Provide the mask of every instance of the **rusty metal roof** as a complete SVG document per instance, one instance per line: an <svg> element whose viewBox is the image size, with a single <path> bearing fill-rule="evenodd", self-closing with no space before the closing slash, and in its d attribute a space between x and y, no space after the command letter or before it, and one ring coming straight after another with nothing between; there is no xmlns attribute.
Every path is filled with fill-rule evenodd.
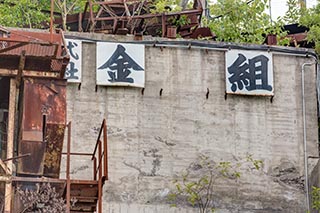
<svg viewBox="0 0 320 213"><path fill-rule="evenodd" d="M51 34L47 32L34 32L19 30L1 30L2 33L0 39L0 69L6 69L17 70L19 67L19 62L22 55L24 55L25 59L24 70L38 71L49 72L59 72L61 79L64 75L65 69L68 63L69 59L65 46L64 37L62 31L55 33Z"/></svg>

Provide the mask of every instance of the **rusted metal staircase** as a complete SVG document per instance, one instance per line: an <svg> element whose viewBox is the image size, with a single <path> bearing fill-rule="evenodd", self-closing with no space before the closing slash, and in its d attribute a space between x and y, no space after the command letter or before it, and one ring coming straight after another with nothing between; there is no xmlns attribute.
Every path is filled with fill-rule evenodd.
<svg viewBox="0 0 320 213"><path fill-rule="evenodd" d="M80 183L76 181L71 181L70 186L70 197L75 199L75 204L72 205L72 199L71 201L70 208L70 212L76 213L85 212L92 213L96 211L97 202L99 201L99 185L98 181L81 181L81 183Z"/></svg>
<svg viewBox="0 0 320 213"><path fill-rule="evenodd" d="M107 131L106 120L104 119L102 123L96 143L93 153L72 153L70 149L71 141L71 122L69 122L68 127L67 153L62 153L67 155L66 182L65 194L64 193L67 205L67 211L76 213L85 212L96 212L97 209L99 213L102 213L102 198L103 186L106 180L108 180L108 165L107 142ZM93 163L93 180L75 180L70 178L70 159L71 155L85 156L90 157Z"/></svg>
<svg viewBox="0 0 320 213"><path fill-rule="evenodd" d="M102 202L103 186L106 180L108 180L108 165L107 142L107 131L106 120L104 119L102 123L96 143L93 153L79 153L71 152L71 122L69 122L67 126L68 130L67 147L67 152L61 154L66 155L66 179L62 179L42 177L13 177L12 180L15 185L26 185L31 187L38 183L50 183L56 190L66 201L67 213L79 213L83 212L88 213L93 213L95 212L102 213ZM93 164L93 179L89 180L72 179L70 175L71 160L71 156L81 156L90 158ZM15 200L14 212L19 212L19 204L18 200Z"/></svg>

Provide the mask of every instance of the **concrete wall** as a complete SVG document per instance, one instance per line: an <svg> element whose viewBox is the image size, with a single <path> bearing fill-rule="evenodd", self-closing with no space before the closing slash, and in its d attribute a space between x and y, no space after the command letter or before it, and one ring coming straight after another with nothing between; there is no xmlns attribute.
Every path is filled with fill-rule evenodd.
<svg viewBox="0 0 320 213"><path fill-rule="evenodd" d="M199 212L194 208L187 205L177 208L170 207L166 197L174 188L173 180L202 154L217 162L222 161L238 162L250 154L256 159L260 159L265 163L261 171L243 170L240 179L236 181L220 180L216 187L215 201L217 212L306 212L304 188L303 135L301 85L301 67L303 63L313 61L304 57L284 55L274 53L274 81L275 95L271 103L270 97L256 97L228 95L225 100L225 71L224 52L217 50L190 49L146 46L146 83L143 96L140 89L127 87L99 87L95 93L95 43L83 43L83 78L80 91L77 85L69 84L67 97L68 119L73 122L72 137L72 152L87 152L93 150L98 131L103 118L107 118L108 128L109 158L109 179L104 188L104 212L113 213L183 213ZM308 156L318 157L318 133L315 71L314 66L306 68L306 97ZM85 178L92 178L92 162L83 158L73 158L72 177ZM99 35L83 35L91 38L107 40L114 40L118 38ZM316 164L318 160L313 160L310 167ZM209 96L206 100L207 87L209 91ZM162 97L158 94L162 87ZM118 39L131 39L127 37Z"/></svg>

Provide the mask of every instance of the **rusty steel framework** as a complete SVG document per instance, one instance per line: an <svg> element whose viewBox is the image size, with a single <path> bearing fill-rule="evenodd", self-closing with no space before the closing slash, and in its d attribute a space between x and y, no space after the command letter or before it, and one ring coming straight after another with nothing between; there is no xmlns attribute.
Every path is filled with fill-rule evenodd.
<svg viewBox="0 0 320 213"><path fill-rule="evenodd" d="M67 152L61 153L66 156L66 178L64 179L41 177L23 177L15 176L11 178L11 180L15 186L23 183L29 185L34 185L37 183L51 183L59 194L66 199L66 204L67 212L96 212L102 213L102 204L103 186L106 180L108 180L108 164L107 141L107 129L106 120L104 119L102 123L95 147L92 153L85 153L71 152L71 121L67 125ZM81 156L89 158L93 164L93 180L75 180L70 177L71 159L72 156ZM18 211L20 206L16 204L18 200L15 200L14 212ZM75 204L71 205L72 199L76 200Z"/></svg>
<svg viewBox="0 0 320 213"><path fill-rule="evenodd" d="M0 196L4 197L4 209L0 209L7 213L20 212L22 205L15 190L16 187L29 188L35 187L36 184L45 182L53 185L61 196L66 199L67 212L93 212L97 209L102 213L102 188L107 178L107 141L106 120L103 121L97 142L93 153L71 153L71 123L66 124L66 80L63 79L66 67L69 61L69 57L66 47L63 32L51 33L14 30L7 30L0 27L0 78L6 78L9 83L7 98L6 110L8 111L7 126L6 152L5 159L0 159ZM93 164L93 180L74 180L70 175L70 163L72 155L86 156L90 157ZM67 170L65 179L59 179L62 155L66 155ZM66 127L68 132L66 153L62 153L64 134ZM71 198L77 199L76 205L70 205ZM0 143L4 143L1 139Z"/></svg>
<svg viewBox="0 0 320 213"><path fill-rule="evenodd" d="M169 28L173 25L172 20L188 19L184 23L180 22L176 28L175 33L179 33L183 38L193 38L195 35L206 36L201 34L208 33L200 28L201 18L203 11L201 0L194 0L192 8L183 10L178 12L172 12L170 6L166 7L168 11L161 13L154 12L155 6L155 0L88 0L84 8L83 13L73 14L67 16L67 24L71 31L97 32L109 34L122 34L145 35L167 37L171 37ZM58 26L62 26L62 21L61 17L56 17L55 22Z"/></svg>
<svg viewBox="0 0 320 213"><path fill-rule="evenodd" d="M200 25L202 11L203 11L201 3L199 0L194 1L192 9L188 9L178 12L152 13L154 1L146 0L117 0L105 1L98 0L94 1L88 1L90 17L86 29L88 31L103 31L115 34L126 34L128 33L133 34L138 33L143 34L156 35L160 29L163 37L167 36L167 27L170 26L170 19L178 19L183 15L187 16L189 21L182 26L178 26L181 32L183 37L192 35L192 30L194 30ZM86 6L85 12L86 14L87 7ZM95 9L98 12L94 13Z"/></svg>
<svg viewBox="0 0 320 213"><path fill-rule="evenodd" d="M85 28L85 31L96 32L104 32L114 34L146 34L155 36L161 32L161 37L166 37L168 32L168 26L172 25L169 21L174 19L179 20L184 15L187 17L188 21L177 28L182 37L190 37L197 27L200 25L201 17L203 10L200 0L194 0L192 9L188 9L178 12L152 13L155 1L145 0L115 0L105 1L99 0L91 1L89 0L85 8L84 15L89 9L89 20ZM170 10L169 6L167 10Z"/></svg>

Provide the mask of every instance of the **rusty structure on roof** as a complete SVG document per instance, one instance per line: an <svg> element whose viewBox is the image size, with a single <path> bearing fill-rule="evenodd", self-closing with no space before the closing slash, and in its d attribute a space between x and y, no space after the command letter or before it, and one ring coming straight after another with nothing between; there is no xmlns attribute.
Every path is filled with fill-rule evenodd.
<svg viewBox="0 0 320 213"><path fill-rule="evenodd" d="M169 5L166 7L167 11L160 13L155 12L155 0L88 0L85 6L83 13L68 15L67 20L67 24L71 31L92 32L98 32L108 34L121 34L119 35L131 34L140 36L143 35L147 35L173 38L178 34L184 38L212 37L211 31L206 28L200 27L203 8L201 0L194 0L191 7L178 12L173 12ZM55 21L56 24L62 24L61 18L57 18Z"/></svg>
<svg viewBox="0 0 320 213"><path fill-rule="evenodd" d="M64 36L62 31L55 33L33 32L0 28L0 196L4 201L0 211L5 213L18 212L25 208L19 198L16 188L27 189L35 189L38 183L49 183L53 185L61 197L65 199L67 212L102 212L102 187L107 178L107 141L106 120L103 121L96 144L91 153L72 153L70 149L71 145L71 123L66 124L66 81L64 77L65 70L69 60L69 56L65 46ZM93 162L92 180L74 180L70 175L71 157L76 155L86 157ZM63 155L66 155L66 178L60 179L60 173ZM63 144L67 129L67 152L63 153ZM76 203L71 206L71 199L75 199Z"/></svg>

